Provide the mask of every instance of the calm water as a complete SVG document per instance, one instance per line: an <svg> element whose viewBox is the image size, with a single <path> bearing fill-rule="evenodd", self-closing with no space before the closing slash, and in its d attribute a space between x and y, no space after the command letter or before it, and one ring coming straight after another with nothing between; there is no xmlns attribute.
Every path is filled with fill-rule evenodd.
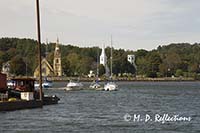
<svg viewBox="0 0 200 133"><path fill-rule="evenodd" d="M9 112L0 112L0 132L40 132L117 132L135 132L141 133L146 132L158 133L156 132L165 133L200 133L200 82L125 82L118 83L120 90L118 91L110 92L86 90L73 92L66 92L60 89L66 85L65 83L55 83L55 89L45 90L45 94L55 94L61 98L60 104L56 105L46 106L40 109L24 110ZM151 121L152 122L136 121L133 120L134 114L140 115L143 119L147 114L153 117L157 114L164 115L162 114L177 115L188 117L192 117L191 121L167 122L163 124L159 122ZM130 121L125 121L124 115L128 113L131 117Z"/></svg>

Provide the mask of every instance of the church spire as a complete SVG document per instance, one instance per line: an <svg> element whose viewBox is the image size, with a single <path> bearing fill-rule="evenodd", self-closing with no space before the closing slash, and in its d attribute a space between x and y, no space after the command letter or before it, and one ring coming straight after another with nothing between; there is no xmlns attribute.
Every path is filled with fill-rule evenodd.
<svg viewBox="0 0 200 133"><path fill-rule="evenodd" d="M57 36L57 40L55 48L54 57L54 70L55 76L62 76L62 72L61 61L61 54L59 46L59 40Z"/></svg>
<svg viewBox="0 0 200 133"><path fill-rule="evenodd" d="M60 53L59 42L59 38L57 36L57 39L55 47L55 53L54 54L59 54ZM56 55L54 55L54 56L55 56Z"/></svg>
<svg viewBox="0 0 200 133"><path fill-rule="evenodd" d="M100 64L104 65L105 67L107 62L107 57L105 51L105 45L103 43L102 47L102 51L100 57Z"/></svg>
<svg viewBox="0 0 200 133"><path fill-rule="evenodd" d="M56 45L60 44L59 43L59 38L57 36L57 41Z"/></svg>

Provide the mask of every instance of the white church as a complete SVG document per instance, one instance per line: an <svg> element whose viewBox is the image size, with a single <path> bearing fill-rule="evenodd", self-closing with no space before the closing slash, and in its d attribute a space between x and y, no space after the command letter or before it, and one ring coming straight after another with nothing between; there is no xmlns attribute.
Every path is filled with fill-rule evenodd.
<svg viewBox="0 0 200 133"><path fill-rule="evenodd" d="M103 45L102 50L100 57L100 64L102 64L105 68L107 64L107 57L105 51L105 45Z"/></svg>
<svg viewBox="0 0 200 133"><path fill-rule="evenodd" d="M100 64L101 64L105 67L106 75L109 76L110 71L108 66L107 63L107 58L105 50L105 44L104 46L103 44L102 49L100 57Z"/></svg>

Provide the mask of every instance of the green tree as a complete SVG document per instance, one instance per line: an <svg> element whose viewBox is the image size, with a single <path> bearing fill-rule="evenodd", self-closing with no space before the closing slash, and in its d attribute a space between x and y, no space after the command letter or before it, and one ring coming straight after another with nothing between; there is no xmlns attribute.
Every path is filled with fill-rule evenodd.
<svg viewBox="0 0 200 133"><path fill-rule="evenodd" d="M140 49L135 52L136 60L137 70L137 74L142 75L146 75L146 73L148 70L148 64L147 66L148 58L147 60L146 56L148 53L149 52L143 49Z"/></svg>
<svg viewBox="0 0 200 133"><path fill-rule="evenodd" d="M25 75L26 73L26 65L22 58L19 56L15 56L17 57L12 58L10 62L10 69L11 73L17 76L21 75Z"/></svg>
<svg viewBox="0 0 200 133"><path fill-rule="evenodd" d="M87 75L91 69L91 64L93 63L93 59L90 57L83 57L79 60L81 61L77 64L77 70L79 74L83 75Z"/></svg>
<svg viewBox="0 0 200 133"><path fill-rule="evenodd" d="M147 72L146 72L148 77L152 77L153 78L157 77L157 73L159 72L159 67L162 62L161 58L158 52L154 51L151 52L146 55L146 57L148 62L147 63L148 68Z"/></svg>
<svg viewBox="0 0 200 133"><path fill-rule="evenodd" d="M148 69L147 63L147 59L144 57L138 57L136 60L137 69L137 73L140 75L145 75Z"/></svg>
<svg viewBox="0 0 200 133"><path fill-rule="evenodd" d="M180 56L176 53L172 52L170 52L167 56L165 60L163 61L166 62L168 69L170 69L172 73L175 73L176 69L178 69L179 64L181 64L181 60Z"/></svg>
<svg viewBox="0 0 200 133"><path fill-rule="evenodd" d="M177 69L175 75L177 77L183 76L183 71L181 69Z"/></svg>
<svg viewBox="0 0 200 133"><path fill-rule="evenodd" d="M81 59L79 55L76 53L70 53L67 57L68 60L70 65L70 70L73 76L74 75L79 75L80 74L79 71L79 67L80 59Z"/></svg>
<svg viewBox="0 0 200 133"><path fill-rule="evenodd" d="M62 68L64 75L69 76L73 75L72 74L70 70L70 63L68 59L66 58L68 57L64 57L63 59L62 57Z"/></svg>

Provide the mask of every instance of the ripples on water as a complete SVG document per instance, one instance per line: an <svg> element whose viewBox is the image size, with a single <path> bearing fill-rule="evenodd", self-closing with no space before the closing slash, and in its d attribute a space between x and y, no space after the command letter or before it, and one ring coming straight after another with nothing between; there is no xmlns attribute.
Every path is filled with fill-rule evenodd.
<svg viewBox="0 0 200 133"><path fill-rule="evenodd" d="M154 133L156 132L165 133L200 133L200 82L119 82L119 91L108 92L100 91L86 90L71 92L66 92L61 89L65 86L65 83L55 83L55 89L44 90L46 94L55 94L61 98L60 104L56 105L46 106L42 108L29 110L22 110L10 112L0 112L0 132L73 132L137 132L142 133L146 131ZM170 122L162 124L163 123L147 122L149 123L141 122L125 121L123 116L127 113L131 115L138 114L144 117L146 113L153 116L156 114L169 114L171 115L178 114L182 116L190 117L193 119L189 122ZM84 84L88 85L90 84L86 83Z"/></svg>

